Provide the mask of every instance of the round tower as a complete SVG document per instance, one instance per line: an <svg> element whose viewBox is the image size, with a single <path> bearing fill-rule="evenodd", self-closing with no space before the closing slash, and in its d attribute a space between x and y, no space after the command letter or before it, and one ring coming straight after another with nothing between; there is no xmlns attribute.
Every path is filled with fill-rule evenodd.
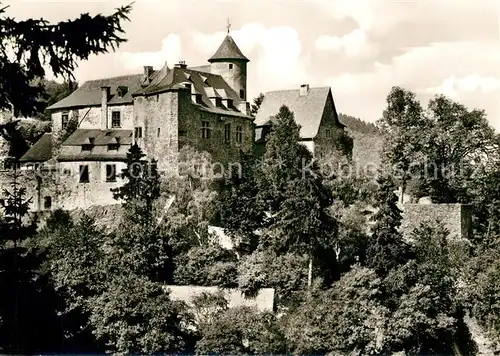
<svg viewBox="0 0 500 356"><path fill-rule="evenodd" d="M237 94L242 101L247 101L247 88L246 84L247 76L247 64L250 60L244 56L229 33L229 24L227 35L218 49L212 57L208 60L211 64L211 73L220 75Z"/></svg>

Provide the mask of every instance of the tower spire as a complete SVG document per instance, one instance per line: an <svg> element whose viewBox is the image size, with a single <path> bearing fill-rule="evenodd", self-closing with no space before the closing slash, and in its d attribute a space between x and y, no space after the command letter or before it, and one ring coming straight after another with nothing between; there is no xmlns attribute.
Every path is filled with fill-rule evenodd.
<svg viewBox="0 0 500 356"><path fill-rule="evenodd" d="M227 27L227 32L228 36L230 34L230 30L231 24L229 18L227 18L227 22L226 29Z"/></svg>

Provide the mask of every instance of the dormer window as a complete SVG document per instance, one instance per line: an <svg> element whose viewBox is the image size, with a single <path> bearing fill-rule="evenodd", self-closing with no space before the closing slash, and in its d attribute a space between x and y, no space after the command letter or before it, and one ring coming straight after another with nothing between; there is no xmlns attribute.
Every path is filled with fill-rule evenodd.
<svg viewBox="0 0 500 356"><path fill-rule="evenodd" d="M124 97L128 91L128 87L126 86L118 86L117 91L118 96L120 97Z"/></svg>
<svg viewBox="0 0 500 356"><path fill-rule="evenodd" d="M203 103L202 99L202 95L200 94L196 94L196 102L197 104L201 104Z"/></svg>
<svg viewBox="0 0 500 356"><path fill-rule="evenodd" d="M222 104L222 98L218 97L216 97L215 100L215 106L220 107Z"/></svg>

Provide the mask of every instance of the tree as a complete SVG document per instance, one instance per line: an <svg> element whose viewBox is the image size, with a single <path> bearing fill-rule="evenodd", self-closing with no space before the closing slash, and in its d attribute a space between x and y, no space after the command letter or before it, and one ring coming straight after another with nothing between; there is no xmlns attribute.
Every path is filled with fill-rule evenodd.
<svg viewBox="0 0 500 356"><path fill-rule="evenodd" d="M236 307L221 311L211 322L201 329L201 338L196 345L196 352L204 354L210 353L225 354L253 354L276 353L280 354L285 353L285 344L283 336L280 330L275 316L269 312L261 312L253 308L247 307Z"/></svg>
<svg viewBox="0 0 500 356"><path fill-rule="evenodd" d="M252 253L257 248L258 242L257 230L262 227L265 217L265 213L258 199L258 193L256 175L256 163L251 155L242 153L240 161L241 167L241 171L233 170L226 176L222 188L222 192L219 199L219 207L222 225L227 233L231 236L234 244L239 253L244 254Z"/></svg>
<svg viewBox="0 0 500 356"><path fill-rule="evenodd" d="M5 353L32 353L40 349L54 349L55 343L59 342L60 331L55 317L53 292L47 287L45 279L40 277L38 272L41 262L32 244L33 239L36 233L36 223L28 214L31 199L26 198L26 189L21 186L21 179L18 171L12 171L11 187L3 191L1 195L3 203L0 207L0 332L0 349Z"/></svg>
<svg viewBox="0 0 500 356"><path fill-rule="evenodd" d="M293 303L296 293L307 288L307 282L309 258L307 255L291 253L277 254L270 250L261 251L257 250L250 255L243 257L239 265L238 272L238 285L240 289L246 296L251 297L256 296L258 292L261 288L275 288L275 301L278 308L286 307Z"/></svg>
<svg viewBox="0 0 500 356"><path fill-rule="evenodd" d="M366 265L371 268L375 269L381 276L385 276L389 271L398 265L406 262L409 257L409 251L408 247L402 238L401 234L398 230L402 220L401 212L397 205L397 197L394 193L394 185L391 178L381 174L377 180L378 185L377 200L377 206L378 210L373 217L375 224L372 229L372 234L368 242L366 254Z"/></svg>
<svg viewBox="0 0 500 356"><path fill-rule="evenodd" d="M237 286L237 257L233 251L223 249L217 242L192 247L185 254L181 254L175 257L174 283L181 285L216 286L231 288Z"/></svg>
<svg viewBox="0 0 500 356"><path fill-rule="evenodd" d="M306 293L302 301L297 307L290 310L283 318L283 328L291 354L314 354L336 352L344 355L349 354L381 354L384 349L384 340L383 335L388 311L378 300L381 290L381 280L374 271L356 265L352 270L344 275L328 290L313 289L310 293Z"/></svg>
<svg viewBox="0 0 500 356"><path fill-rule="evenodd" d="M439 354L447 354L451 352L460 316L456 301L457 291L456 287L457 281L454 277L447 238L448 232L441 224L429 223L422 225L413 231L410 237L413 242L412 250L414 251L413 257L406 264L394 268L383 282L384 288L382 303L392 311L391 317L387 325L386 338L391 350L398 350L402 349L412 353Z"/></svg>
<svg viewBox="0 0 500 356"><path fill-rule="evenodd" d="M259 192L259 196L265 209L272 215L276 213L285 199L286 190L290 181L302 178L303 170L303 165L309 163L310 156L299 143L300 139L300 129L294 120L294 115L286 106L282 106L273 120L272 130L266 143L266 151L259 165L259 172L257 180Z"/></svg>
<svg viewBox="0 0 500 356"><path fill-rule="evenodd" d="M145 155L139 146L135 143L131 147L127 153L127 165L122 171L120 177L126 181L123 185L112 190L115 199L119 199L124 200L124 206L129 215L129 219L146 224L152 224L154 203L160 196L160 180L155 161L151 162L145 159Z"/></svg>
<svg viewBox="0 0 500 356"><path fill-rule="evenodd" d="M378 123L384 134L384 148L382 154L382 160L390 174L396 179L403 189L403 193L405 193L406 184L411 179L414 166L418 163L420 158L417 154L421 151L422 137L426 131L427 122L422 114L423 110L420 104L415 98L415 94L399 87L393 87L387 98L387 108L383 113L383 117Z"/></svg>
<svg viewBox="0 0 500 356"><path fill-rule="evenodd" d="M0 47L0 85L3 89L0 95L0 109L14 109L17 114L28 115L41 111L47 105L39 98L43 97L44 89L41 79L45 76L45 65L48 65L55 76L61 76L67 79L74 79L73 72L79 60L86 60L91 55L107 53L110 48L114 49L124 42L122 23L127 20L131 9L131 4L118 9L112 14L108 16L98 15L92 17L88 14L83 14L77 19L51 24L42 19L31 19L19 21L6 16L6 6L0 10L0 30L3 40Z"/></svg>
<svg viewBox="0 0 500 356"><path fill-rule="evenodd" d="M124 273L114 275L108 283L107 288L100 294L93 297L89 300L88 307L90 314L90 322L97 338L107 340L109 349L112 353L125 354L135 353L148 354L163 352L175 352L187 350L185 340L189 338L190 332L183 327L185 320L186 308L184 303L170 300L168 292L164 290L163 286L142 276Z"/></svg>
<svg viewBox="0 0 500 356"><path fill-rule="evenodd" d="M257 97L253 99L253 103L251 106L251 113L254 117L256 115L264 99L264 94L262 93L260 93Z"/></svg>
<svg viewBox="0 0 500 356"><path fill-rule="evenodd" d="M482 328L491 341L495 350L500 349L500 249L498 237L496 240L487 245L478 246L473 255L467 263L463 271L462 277L464 286L460 292L464 296L463 304L466 309L470 311L470 316L474 318Z"/></svg>
<svg viewBox="0 0 500 356"><path fill-rule="evenodd" d="M321 256L322 260L328 260L331 270L335 270L335 254L333 249L338 227L336 219L328 213L327 209L332 203L331 191L325 187L321 173L316 162L307 148L300 143L300 128L295 122L293 114L286 106L282 106L273 121L272 131L266 144L266 151L260 166L261 171L258 179L259 195L263 205L270 215L268 227L274 232L266 236L271 238L261 243L272 247L277 252L306 252L310 258L308 282L309 287L312 282L313 261Z"/></svg>
<svg viewBox="0 0 500 356"><path fill-rule="evenodd" d="M40 269L40 275L49 277L49 285L53 287L60 299L54 311L58 313L57 320L61 327L61 340L57 340L61 348L61 352L75 352L79 350L87 352L105 352L104 345L96 340L92 333L92 328L88 321L89 313L86 307L88 298L102 292L104 278L100 266L103 256L100 247L106 239L103 232L95 226L95 221L85 214L76 222L67 211L55 210L47 219L44 227L38 234L36 241L37 248L43 262Z"/></svg>
<svg viewBox="0 0 500 356"><path fill-rule="evenodd" d="M399 181L404 189L411 180L413 189L411 193L417 197L429 195L435 203L453 203L457 202L468 203L472 198L467 187L482 177L476 176L483 166L495 166L498 160L499 137L489 124L484 111L476 109L469 110L464 106L443 96L437 96L430 101L425 112L415 98L415 94L400 88L393 88L387 99L388 105L383 118L379 123L384 130L385 138L383 155L385 163L389 165L389 170Z"/></svg>
<svg viewBox="0 0 500 356"><path fill-rule="evenodd" d="M489 123L483 110L474 109L470 111L464 106L442 96L437 96L429 102L428 108L430 124L424 142L425 153L428 163L424 184L428 188L429 194L434 201L443 203L468 202L469 198L467 186L471 179L479 179L475 174L479 165L495 163L494 158L490 155L498 149L499 141L494 129Z"/></svg>

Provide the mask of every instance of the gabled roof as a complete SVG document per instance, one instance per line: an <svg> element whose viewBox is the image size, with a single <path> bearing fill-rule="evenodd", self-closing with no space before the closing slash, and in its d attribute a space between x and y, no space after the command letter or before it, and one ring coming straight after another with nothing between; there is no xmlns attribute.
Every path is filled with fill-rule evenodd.
<svg viewBox="0 0 500 356"><path fill-rule="evenodd" d="M48 107L49 110L61 109L77 107L96 106L101 105L101 87L106 86L110 87L110 92L111 96L108 102L109 105L118 104L132 104L133 102L132 93L140 88L143 78L143 74L135 74L133 75L129 75L110 78L87 81L80 87L68 96L56 103ZM117 88L121 86L128 88L126 94L120 97L117 92Z"/></svg>
<svg viewBox="0 0 500 356"><path fill-rule="evenodd" d="M153 95L172 90L177 90L185 87L186 82L191 84L191 93L197 93L201 95L201 104L193 103L199 110L211 112L223 115L245 117L249 118L251 117L233 108L229 108L225 106L216 106L211 102L210 98L219 97L232 100L236 108L241 101L239 96L220 75L197 71L192 69L179 67L175 67L167 70L161 69L149 85L136 91L133 96L146 95Z"/></svg>
<svg viewBox="0 0 500 356"><path fill-rule="evenodd" d="M249 59L243 55L243 54L231 36L228 34L223 41L220 46L212 57L207 61L211 62L230 59L235 59L244 61L249 62Z"/></svg>
<svg viewBox="0 0 500 356"><path fill-rule="evenodd" d="M317 134L330 91L330 87L320 87L318 88L310 88L306 96L300 96L300 90L284 90L267 92L256 116L255 123L256 126L263 126L271 124L270 119L276 115L282 105L286 105L294 114L295 121L300 127L300 135L302 139L313 139Z"/></svg>
<svg viewBox="0 0 500 356"><path fill-rule="evenodd" d="M44 133L40 139L20 158L20 162L43 162L49 160L52 156L52 133Z"/></svg>
<svg viewBox="0 0 500 356"><path fill-rule="evenodd" d="M63 143L58 157L58 161L122 161L126 160L126 155L132 143L132 130L123 130L111 129L107 130L91 129L76 129ZM119 142L117 149L112 150L108 150L107 144L115 144ZM81 146L88 144L92 141L91 150L83 150Z"/></svg>

